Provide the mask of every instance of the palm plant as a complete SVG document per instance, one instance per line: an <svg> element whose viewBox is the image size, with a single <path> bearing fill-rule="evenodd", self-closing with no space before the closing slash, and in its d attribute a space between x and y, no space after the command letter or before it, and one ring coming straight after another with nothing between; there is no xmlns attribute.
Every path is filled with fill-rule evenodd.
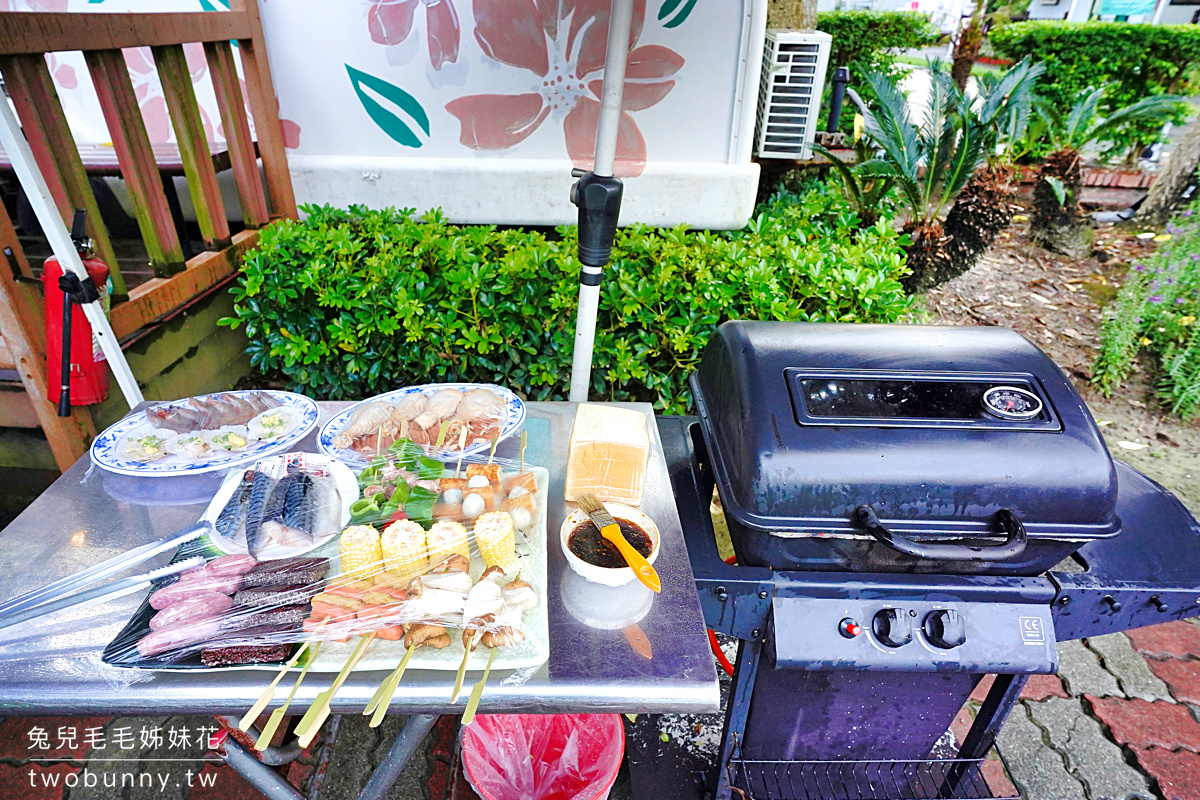
<svg viewBox="0 0 1200 800"><path fill-rule="evenodd" d="M1106 118L1099 115L1099 108L1107 87L1100 87L1083 96L1065 117L1048 103L1038 100L1035 107L1045 126L1047 136L1054 151L1043 161L1034 190L1034 211L1031 224L1031 237L1047 249L1072 257L1080 257L1091 251L1092 230L1085 222L1079 199L1082 183L1082 151L1087 145L1105 140L1123 127L1136 122L1166 117L1175 110L1181 98L1167 95L1152 96L1115 111Z"/></svg>
<svg viewBox="0 0 1200 800"><path fill-rule="evenodd" d="M976 172L959 194L946 219L944 229L949 238L949 269L939 279L948 280L970 269L994 242L998 234L1011 223L1013 212L1011 202L1016 191L1016 171L1013 165L1017 150L1026 137L1032 113L1033 87L1045 68L1026 57L1002 75L980 76L977 80L979 94L971 108L971 122L984 140L987 155L985 168Z"/></svg>
<svg viewBox="0 0 1200 800"><path fill-rule="evenodd" d="M868 143L867 139L859 135L854 142L855 161L853 165L822 145L816 143L812 145L813 149L827 158L842 184L844 194L858 216L860 229L866 229L874 225L878 220L883 206L895 182L894 178L888 176L862 175L857 165L867 164L874 158L876 149Z"/></svg>
<svg viewBox="0 0 1200 800"><path fill-rule="evenodd" d="M940 222L942 211L967 182L984 158L986 139L973 121L969 102L940 64L930 63L931 83L926 114L919 125L912 120L906 97L891 80L880 74L867 75L867 79L878 99L876 107L864 112L865 134L879 151L875 157L857 166L856 171L861 178L889 178L894 180L909 211L909 218L903 228L912 242L906 249L910 275L904 283L909 291L920 291L936 284L949 267L948 239Z"/></svg>

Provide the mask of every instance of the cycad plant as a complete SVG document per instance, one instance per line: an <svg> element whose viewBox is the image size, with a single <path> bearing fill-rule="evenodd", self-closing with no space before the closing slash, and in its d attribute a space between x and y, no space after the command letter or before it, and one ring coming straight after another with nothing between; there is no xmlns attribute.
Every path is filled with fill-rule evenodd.
<svg viewBox="0 0 1200 800"><path fill-rule="evenodd" d="M1101 142L1131 123L1165 117L1175 110L1180 101L1179 97L1164 95L1152 96L1115 111L1106 118L1099 116L1099 108L1107 87L1101 87L1083 95L1066 116L1041 99L1034 104L1044 123L1048 138L1054 150L1042 163L1034 190L1034 211L1031 224L1031 237L1047 249L1072 257L1080 257L1090 252L1092 244L1092 230L1086 223L1079 201L1082 184L1082 150L1089 144Z"/></svg>
<svg viewBox="0 0 1200 800"><path fill-rule="evenodd" d="M860 167L871 162L876 153L876 148L857 130L857 124L853 146L856 162L848 163L835 153L822 145L814 143L812 148L827 158L842 184L844 194L858 216L860 229L868 229L875 225L888 202L888 196L895 183L895 178L888 176L862 175Z"/></svg>
<svg viewBox="0 0 1200 800"><path fill-rule="evenodd" d="M1011 223L1013 212L1011 202L1016 191L1015 148L1025 139L1031 117L1034 84L1045 69L1041 64L1035 64L1027 57L1000 76L980 76L977 80L978 96L972 105L970 123L978 129L986 151L986 166L974 174L957 198L946 219L944 228L949 240L948 246L950 258L947 273L935 277L941 280L948 280L970 269L994 242L998 234Z"/></svg>
<svg viewBox="0 0 1200 800"><path fill-rule="evenodd" d="M855 168L861 178L889 178L894 180L909 211L909 218L902 228L912 241L905 250L911 274L904 282L910 292L923 291L938 283L949 270L951 257L940 216L950 202L967 183L984 157L986 140L974 122L969 102L940 64L930 64L930 87L927 110L920 125L913 121L906 97L890 79L878 74L866 76L879 101L864 114L865 134L878 150L878 155Z"/></svg>

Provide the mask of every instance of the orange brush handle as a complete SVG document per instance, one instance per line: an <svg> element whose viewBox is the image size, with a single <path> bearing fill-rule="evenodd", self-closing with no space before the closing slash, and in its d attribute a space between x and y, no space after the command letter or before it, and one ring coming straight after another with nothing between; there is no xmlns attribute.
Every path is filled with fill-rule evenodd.
<svg viewBox="0 0 1200 800"><path fill-rule="evenodd" d="M607 540L616 546L638 579L646 586L656 593L661 592L661 580L653 567L625 538L621 533L619 526L614 524L606 526L601 530L601 535Z"/></svg>

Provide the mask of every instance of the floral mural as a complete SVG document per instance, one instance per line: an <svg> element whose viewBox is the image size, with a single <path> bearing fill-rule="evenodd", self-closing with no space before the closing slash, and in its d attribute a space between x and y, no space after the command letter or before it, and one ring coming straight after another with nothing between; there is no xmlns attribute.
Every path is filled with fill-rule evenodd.
<svg viewBox="0 0 1200 800"><path fill-rule="evenodd" d="M504 150L519 144L549 119L562 125L567 151L575 166L587 169L592 165L608 30L610 0L474 0L474 35L485 55L504 65L530 72L536 79L530 92L518 94L478 94L459 97L445 106L461 123L460 143L475 150ZM660 102L675 85L673 78L685 61L677 52L661 45L638 45L646 16L646 0L636 0L617 148L617 174L625 178L640 175L646 164L646 143L631 112L641 111Z"/></svg>
<svg viewBox="0 0 1200 800"><path fill-rule="evenodd" d="M406 40L411 34L418 6L423 4L426 14L426 38L431 63L434 69L440 70L445 63L458 61L460 41L460 28L458 16L452 0L373 0L367 12L368 28L373 42L385 45L396 45Z"/></svg>

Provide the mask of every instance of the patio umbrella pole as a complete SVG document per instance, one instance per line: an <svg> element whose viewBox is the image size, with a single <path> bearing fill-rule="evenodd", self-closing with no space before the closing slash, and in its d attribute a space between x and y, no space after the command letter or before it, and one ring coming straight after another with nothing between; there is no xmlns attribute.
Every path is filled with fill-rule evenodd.
<svg viewBox="0 0 1200 800"><path fill-rule="evenodd" d="M19 123L9 103L0 101L0 142L11 159L12 165L55 255L66 272L73 273L83 283L91 283L69 231L57 210L45 180L37 166ZM99 302L93 301L81 305L128 405L131 409L145 400Z"/></svg>
<svg viewBox="0 0 1200 800"><path fill-rule="evenodd" d="M572 170L578 180L571 189L571 201L579 207L578 218L579 238L578 254L581 265L579 297L569 400L573 402L586 402L588 396L600 287L603 269L610 259L622 198L622 181L613 174L622 109L623 92L633 13L633 0L612 0L593 168L590 172Z"/></svg>

